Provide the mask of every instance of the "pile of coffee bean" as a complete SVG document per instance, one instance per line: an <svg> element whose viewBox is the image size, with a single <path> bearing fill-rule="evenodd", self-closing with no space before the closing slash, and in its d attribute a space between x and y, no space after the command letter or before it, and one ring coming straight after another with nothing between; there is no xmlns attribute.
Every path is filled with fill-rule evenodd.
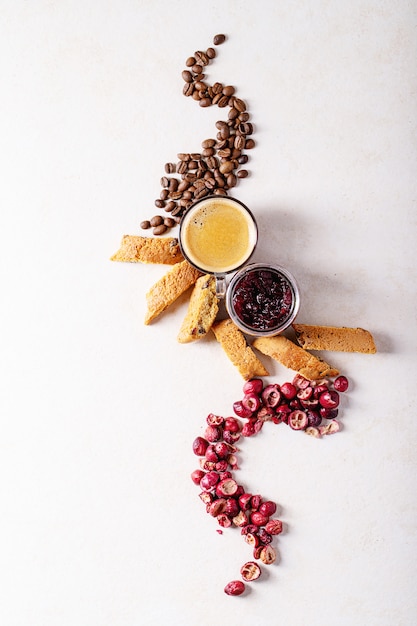
<svg viewBox="0 0 417 626"><path fill-rule="evenodd" d="M184 83L183 94L197 101L201 107L216 105L221 108L229 107L227 120L216 121L217 136L202 141L200 153L179 153L175 162L165 163L165 174L160 181L162 189L159 196L155 201L155 206L169 214L168 216L156 215L140 224L142 229L152 229L153 235L162 235L180 222L183 214L194 201L209 195L227 195L229 190L235 187L241 179L248 177L248 170L243 167L249 160L245 151L253 148L255 144L252 137L253 129L246 103L235 95L235 87L217 82L210 86L205 79L205 69L216 56L216 48L210 47L204 51L199 50L186 60L186 69L181 73ZM213 44L218 45L224 42L226 38L222 33L213 37Z"/></svg>

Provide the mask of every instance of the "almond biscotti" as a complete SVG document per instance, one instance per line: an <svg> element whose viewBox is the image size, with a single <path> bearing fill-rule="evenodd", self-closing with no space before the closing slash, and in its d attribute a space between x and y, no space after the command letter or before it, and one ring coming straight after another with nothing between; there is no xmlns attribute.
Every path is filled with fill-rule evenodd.
<svg viewBox="0 0 417 626"><path fill-rule="evenodd" d="M338 370L332 367L322 360L311 354L281 334L277 336L256 338L252 344L256 349L278 361L286 367L300 373L301 375L310 380L316 380L327 376L331 377L339 375Z"/></svg>
<svg viewBox="0 0 417 626"><path fill-rule="evenodd" d="M153 285L146 295L147 305L147 311L145 317L145 324L149 324L167 308L183 293L195 283L197 279L201 276L201 272L192 267L186 260L177 263L158 281Z"/></svg>
<svg viewBox="0 0 417 626"><path fill-rule="evenodd" d="M218 300L216 293L216 281L214 276L209 274L199 277L193 289L191 296L187 313L184 319L177 338L180 343L188 343L201 338L209 331L215 319L219 309Z"/></svg>
<svg viewBox="0 0 417 626"><path fill-rule="evenodd" d="M264 376L268 376L269 373L248 344L244 336L231 320L228 318L213 324L212 329L217 339L228 357L237 368L244 379L248 380L255 377Z"/></svg>
<svg viewBox="0 0 417 626"><path fill-rule="evenodd" d="M354 352L373 354L377 352L373 337L370 332L361 328L337 327L300 324L292 324L293 328L295 332L297 341L303 349L315 350Z"/></svg>
<svg viewBox="0 0 417 626"><path fill-rule="evenodd" d="M109 259L113 261L151 263L162 264L174 264L183 260L183 258L178 241L178 239L170 237L158 238L128 235L125 235L122 239L120 249Z"/></svg>

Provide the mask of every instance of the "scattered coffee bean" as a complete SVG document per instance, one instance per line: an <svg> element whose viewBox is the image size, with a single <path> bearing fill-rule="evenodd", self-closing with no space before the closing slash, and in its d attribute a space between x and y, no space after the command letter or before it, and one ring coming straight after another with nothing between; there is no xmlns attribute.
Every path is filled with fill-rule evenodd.
<svg viewBox="0 0 417 626"><path fill-rule="evenodd" d="M164 234L167 230L167 226L163 223L153 228L153 234L156 235L160 235Z"/></svg>
<svg viewBox="0 0 417 626"><path fill-rule="evenodd" d="M168 228L172 228L176 225L176 221L172 218L171 217L167 217L165 218L164 219L164 225Z"/></svg>
<svg viewBox="0 0 417 626"><path fill-rule="evenodd" d="M163 217L160 215L156 215L152 217L150 221L150 226L152 227L156 227L162 224L163 222Z"/></svg>
<svg viewBox="0 0 417 626"><path fill-rule="evenodd" d="M140 227L145 230L150 228L151 226L150 222L149 220L145 220L140 223Z"/></svg>
<svg viewBox="0 0 417 626"><path fill-rule="evenodd" d="M213 40L213 44L216 45L218 45L223 44L226 38L224 34L218 34L214 36Z"/></svg>

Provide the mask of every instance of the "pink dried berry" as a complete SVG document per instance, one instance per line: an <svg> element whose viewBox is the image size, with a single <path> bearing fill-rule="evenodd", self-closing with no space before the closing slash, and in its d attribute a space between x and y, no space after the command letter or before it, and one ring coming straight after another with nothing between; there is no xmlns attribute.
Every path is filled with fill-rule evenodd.
<svg viewBox="0 0 417 626"><path fill-rule="evenodd" d="M283 528L282 523L282 521L277 519L270 519L267 523L265 527L265 529L269 534L273 535L277 535L281 533Z"/></svg>
<svg viewBox="0 0 417 626"><path fill-rule="evenodd" d="M339 404L339 395L337 391L332 390L328 390L320 394L319 399L319 403L322 407L332 409L337 408Z"/></svg>
<svg viewBox="0 0 417 626"><path fill-rule="evenodd" d="M229 431L233 433L239 433L241 430L241 424L236 418L232 417L227 417L224 422L224 430Z"/></svg>
<svg viewBox="0 0 417 626"><path fill-rule="evenodd" d="M248 410L252 413L254 412L260 407L261 403L260 397L256 394L252 393L247 393L249 394L245 394L241 402L242 402L243 407Z"/></svg>
<svg viewBox="0 0 417 626"><path fill-rule="evenodd" d="M265 501L260 504L258 510L260 513L268 517L272 515L276 512L277 508L276 504L272 501Z"/></svg>
<svg viewBox="0 0 417 626"><path fill-rule="evenodd" d="M197 436L193 443L193 452L198 456L204 456L207 448L209 444L207 440L200 436Z"/></svg>
<svg viewBox="0 0 417 626"><path fill-rule="evenodd" d="M217 484L216 491L217 495L222 496L232 496L236 494L238 486L235 480L231 478L227 478L222 480Z"/></svg>
<svg viewBox="0 0 417 626"><path fill-rule="evenodd" d="M262 399L264 403L267 407L276 407L279 403L281 399L281 395L278 384L271 384L266 386L262 393Z"/></svg>
<svg viewBox="0 0 417 626"><path fill-rule="evenodd" d="M248 582L256 580L260 577L261 573L261 569L257 563L251 561L244 564L241 568L240 572L242 577L244 581Z"/></svg>
<svg viewBox="0 0 417 626"><path fill-rule="evenodd" d="M250 393L259 394L260 394L263 388L263 381L260 379L256 379L256 378L248 381L244 383L243 390L244 394Z"/></svg>
<svg viewBox="0 0 417 626"><path fill-rule="evenodd" d="M234 596L238 596L242 594L245 590L245 585L242 581L236 580L234 580L230 582L225 586L224 591L227 595Z"/></svg>
<svg viewBox="0 0 417 626"><path fill-rule="evenodd" d="M346 377L341 375L341 376L337 377L335 380L333 385L335 390L339 392L344 392L348 389L349 385L349 381Z"/></svg>
<svg viewBox="0 0 417 626"><path fill-rule="evenodd" d="M199 485L201 480L205 474L205 473L203 470L199 469L195 470L194 470L191 475L191 478L194 484Z"/></svg>
<svg viewBox="0 0 417 626"><path fill-rule="evenodd" d="M304 430L308 425L308 418L305 412L301 410L294 410L289 414L288 419L288 423L290 427L296 430Z"/></svg>
<svg viewBox="0 0 417 626"><path fill-rule="evenodd" d="M260 560L265 564L271 564L276 561L276 556L277 558L276 552L272 546L268 544L264 546L260 552Z"/></svg>
<svg viewBox="0 0 417 626"><path fill-rule="evenodd" d="M206 420L208 425L217 426L222 426L224 422L224 418L220 416L218 416L212 413L211 413L207 416Z"/></svg>
<svg viewBox="0 0 417 626"><path fill-rule="evenodd" d="M288 382L283 384L280 387L281 394L288 400L292 399L296 396L297 392L297 388L291 383Z"/></svg>
<svg viewBox="0 0 417 626"><path fill-rule="evenodd" d="M243 418L247 418L251 417L252 413L252 411L247 408L245 408L242 402L243 401L237 401L233 403L233 410L237 416Z"/></svg>

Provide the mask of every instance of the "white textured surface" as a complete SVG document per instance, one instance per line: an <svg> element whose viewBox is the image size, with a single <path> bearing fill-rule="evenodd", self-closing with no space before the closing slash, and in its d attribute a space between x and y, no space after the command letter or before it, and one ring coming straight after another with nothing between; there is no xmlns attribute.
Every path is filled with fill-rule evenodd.
<svg viewBox="0 0 417 626"><path fill-rule="evenodd" d="M8 626L134 626L284 623L293 626L413 626L416 622L416 421L414 405L416 368L416 98L417 8L415 2L377 0L274 2L89 0L2 0L0 30L1 103L0 194L1 313L0 366L0 623ZM178 345L175 337L185 311L185 300L150 327L143 326L146 290L166 269L108 262L124 233L139 233L139 222L153 214L164 164L181 151L198 151L202 139L212 136L219 109L202 109L182 95L181 73L185 59L196 50L207 48L218 31L229 35L208 75L234 85L249 107L256 130L249 177L235 191L257 216L261 234L256 260L279 261L297 276L304 296L298 321L364 327L374 332L378 355L333 354L330 360L353 381L343 407L344 431L321 442L272 424L241 446L241 481L249 488L279 502L287 531L279 538L280 564L270 567L245 598L228 598L222 591L251 553L236 530L217 534L215 521L206 515L188 476L196 465L190 442L202 431L207 413L230 414L232 402L240 397L242 381L213 339L192 345ZM286 381L293 374L271 363L271 380Z"/></svg>

